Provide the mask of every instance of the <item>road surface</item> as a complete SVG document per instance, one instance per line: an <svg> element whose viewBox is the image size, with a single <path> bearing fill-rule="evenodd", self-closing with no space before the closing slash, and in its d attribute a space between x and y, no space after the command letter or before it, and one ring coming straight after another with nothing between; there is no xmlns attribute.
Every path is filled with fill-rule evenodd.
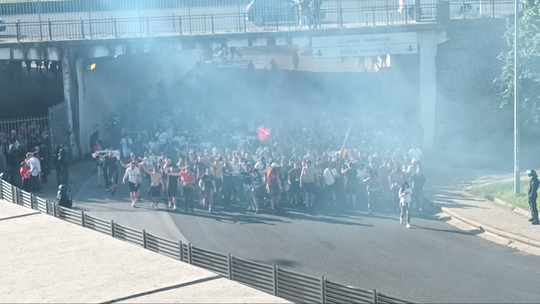
<svg viewBox="0 0 540 304"><path fill-rule="evenodd" d="M264 211L256 215L246 214L244 208L238 207L226 211L220 207L216 208L217 212L213 214L197 209L194 214L184 214L182 210L174 212L166 209L152 210L144 190L143 201L135 210L129 202L127 187L123 186L114 197L102 189L97 189L97 181L92 177L76 195L77 207L102 218L114 219L123 224L166 236L172 235L170 223L174 224L186 239L197 246L269 264L273 264L315 276L325 275L330 280L365 288L376 288L385 293L422 302L539 302L536 284L540 279L540 257L528 255L484 240L474 236L475 231L466 232L456 229L435 216L425 214L413 215L411 230L399 224L397 212L380 212L370 216L362 211L332 212L324 211L309 213L292 206L285 206L286 212L278 215L271 215ZM162 231L155 231L153 226L163 226Z"/></svg>

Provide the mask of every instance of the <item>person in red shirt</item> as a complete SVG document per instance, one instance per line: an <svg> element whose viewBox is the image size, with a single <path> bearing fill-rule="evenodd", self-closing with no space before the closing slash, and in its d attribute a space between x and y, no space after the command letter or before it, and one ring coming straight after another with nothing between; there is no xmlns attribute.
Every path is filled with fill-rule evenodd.
<svg viewBox="0 0 540 304"><path fill-rule="evenodd" d="M195 174L191 172L190 167L189 165L186 165L184 170L181 172L179 174L184 186L184 191L185 211L187 214L188 210L188 202L190 207L192 214L193 212L193 200L194 188L196 180Z"/></svg>
<svg viewBox="0 0 540 304"><path fill-rule="evenodd" d="M27 162L22 162L21 164L20 173L22 180L22 189L25 191L29 192L32 190L31 187L31 176L30 167L25 163Z"/></svg>

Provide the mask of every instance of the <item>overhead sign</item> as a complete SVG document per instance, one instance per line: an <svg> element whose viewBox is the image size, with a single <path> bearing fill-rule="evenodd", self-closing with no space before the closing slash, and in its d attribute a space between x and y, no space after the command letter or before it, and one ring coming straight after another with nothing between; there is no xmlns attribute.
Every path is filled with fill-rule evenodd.
<svg viewBox="0 0 540 304"><path fill-rule="evenodd" d="M341 36L315 37L312 38L312 53L314 58L327 58L350 57L372 56L381 55L404 54L412 54L417 53L418 47L417 32L399 33L361 35Z"/></svg>

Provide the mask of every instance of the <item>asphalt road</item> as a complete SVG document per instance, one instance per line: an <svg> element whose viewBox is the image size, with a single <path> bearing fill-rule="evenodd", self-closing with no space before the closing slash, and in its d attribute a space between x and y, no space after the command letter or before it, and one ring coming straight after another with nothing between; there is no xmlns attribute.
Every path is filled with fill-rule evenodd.
<svg viewBox="0 0 540 304"><path fill-rule="evenodd" d="M126 187L122 186L114 197L98 187L94 177L81 188L76 197L78 207L101 218L114 219L123 224L166 236L172 235L171 228L163 224L171 219L187 240L197 246L269 264L277 264L283 267L315 276L325 275L330 280L365 288L376 288L385 293L422 302L476 302L511 302L515 303L536 302L540 299L536 286L540 279L540 257L528 255L484 240L474 236L475 231L469 232L460 231L437 217L427 214L413 214L411 230L399 224L397 212L381 212L370 216L362 211L351 211L336 213L321 210L315 213L307 213L299 209L286 206L286 213L271 215L265 212L255 215L244 213L245 208L235 207L227 211L220 207L216 208L217 212L213 214L196 208L195 214L184 214L182 210L174 212L163 208L157 211L150 209L147 198L135 209L131 208Z"/></svg>

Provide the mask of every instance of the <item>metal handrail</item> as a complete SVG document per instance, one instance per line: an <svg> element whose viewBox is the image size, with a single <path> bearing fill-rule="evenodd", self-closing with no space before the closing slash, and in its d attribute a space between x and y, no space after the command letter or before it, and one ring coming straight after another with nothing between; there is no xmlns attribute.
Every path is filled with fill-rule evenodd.
<svg viewBox="0 0 540 304"><path fill-rule="evenodd" d="M253 16L247 13L235 13L147 16L111 18L97 18L87 17L76 20L47 20L23 22L5 22L6 31L0 33L0 42L45 41L51 41L67 39L91 39L183 35L231 33L262 32L299 30L301 15L297 12L273 12L257 13L256 16L263 20L263 24L256 25L246 19ZM319 25L323 28L346 28L366 26L405 24L414 24L420 22L436 22L436 13L429 14L427 18L412 19L408 12L414 6L406 6L401 14L397 5L347 8L332 8L324 10L326 17ZM433 4L425 4L420 7L425 11L437 12L437 6Z"/></svg>
<svg viewBox="0 0 540 304"><path fill-rule="evenodd" d="M109 234L115 238L129 242L173 259L191 264L214 272L226 278L273 295L298 303L310 302L323 303L383 303L388 304L411 303L415 302L381 293L376 290L369 290L340 284L322 277L318 278L281 268L276 265L268 265L247 260L194 246L180 241L176 242L147 232L117 224L97 217L88 215L83 211L78 211L58 206L54 203L36 196L37 204L31 204L31 208L89 229ZM11 195L21 190L5 181L0 180L0 199L8 199L15 204L20 204L21 197ZM44 212L42 206L44 202L46 207Z"/></svg>

